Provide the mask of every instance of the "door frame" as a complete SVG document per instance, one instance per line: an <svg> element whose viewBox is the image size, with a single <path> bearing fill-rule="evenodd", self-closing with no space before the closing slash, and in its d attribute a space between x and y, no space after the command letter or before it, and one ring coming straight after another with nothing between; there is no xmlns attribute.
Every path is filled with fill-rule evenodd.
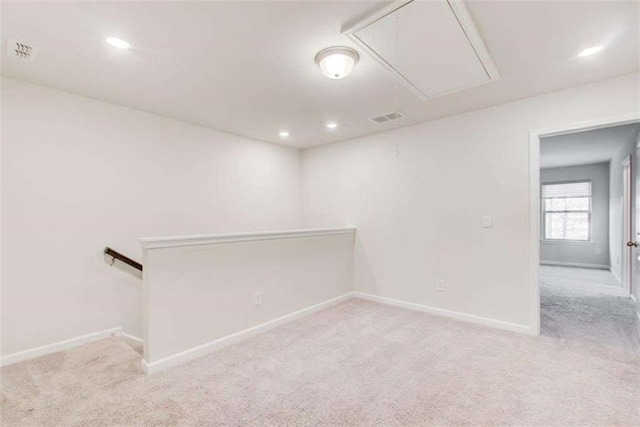
<svg viewBox="0 0 640 427"><path fill-rule="evenodd" d="M541 231L540 226L540 142L540 138L585 131L640 122L640 112L603 118L566 124L548 128L533 130L529 131L530 165L529 189L530 197L530 207L529 211L530 219L529 229L530 241L530 288L532 292L530 297L532 318L530 319L531 333L535 335L540 335L540 318L541 314L540 303L540 287L538 279L540 240Z"/></svg>
<svg viewBox="0 0 640 427"><path fill-rule="evenodd" d="M632 267L633 251L631 247L627 246L627 242L634 240L633 231L633 217L635 213L633 203L633 186L634 174L632 162L632 154L625 158L621 164L622 168L623 194L622 229L622 246L621 251L623 260L622 265L623 271L622 284L626 291L631 295L632 279L633 271Z"/></svg>

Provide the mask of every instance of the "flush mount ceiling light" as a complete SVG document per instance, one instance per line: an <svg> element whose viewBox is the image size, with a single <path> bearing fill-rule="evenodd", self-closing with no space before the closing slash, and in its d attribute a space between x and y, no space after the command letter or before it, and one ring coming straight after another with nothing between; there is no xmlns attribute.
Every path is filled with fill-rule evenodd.
<svg viewBox="0 0 640 427"><path fill-rule="evenodd" d="M105 40L107 43L117 48L122 49L128 49L132 46L128 42L119 38L115 37L107 37Z"/></svg>
<svg viewBox="0 0 640 427"><path fill-rule="evenodd" d="M359 57L358 53L353 49L346 47L331 47L323 50L318 53L315 58L315 61L319 66L325 76L332 79L340 79L349 75L358 61Z"/></svg>
<svg viewBox="0 0 640 427"><path fill-rule="evenodd" d="M593 55L603 50L603 46L601 45L596 45L585 49L578 54L579 57L584 57Z"/></svg>
<svg viewBox="0 0 640 427"><path fill-rule="evenodd" d="M280 131L279 134L280 137L284 138L289 137L290 133L287 131Z"/></svg>
<svg viewBox="0 0 640 427"><path fill-rule="evenodd" d="M338 124L334 122L330 122L326 124L326 127L330 129L336 129L338 125L336 125Z"/></svg>

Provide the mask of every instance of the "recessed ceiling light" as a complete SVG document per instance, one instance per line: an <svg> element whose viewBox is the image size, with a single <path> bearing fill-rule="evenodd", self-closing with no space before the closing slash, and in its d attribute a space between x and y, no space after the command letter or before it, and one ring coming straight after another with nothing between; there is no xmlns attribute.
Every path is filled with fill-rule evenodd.
<svg viewBox="0 0 640 427"><path fill-rule="evenodd" d="M353 49L346 47L330 47L319 52L315 57L315 61L319 66L326 77L333 79L340 79L345 77L350 74L359 59L358 53Z"/></svg>
<svg viewBox="0 0 640 427"><path fill-rule="evenodd" d="M330 129L334 129L338 127L337 123L333 122L330 122L326 124L326 127Z"/></svg>
<svg viewBox="0 0 640 427"><path fill-rule="evenodd" d="M115 47L121 49L128 49L132 46L128 42L119 38L115 37L106 37L106 42Z"/></svg>
<svg viewBox="0 0 640 427"><path fill-rule="evenodd" d="M584 57L593 55L603 50L603 46L601 45L596 45L585 49L578 54L579 57Z"/></svg>
<svg viewBox="0 0 640 427"><path fill-rule="evenodd" d="M279 134L280 137L284 138L289 137L290 133L287 131L280 131Z"/></svg>

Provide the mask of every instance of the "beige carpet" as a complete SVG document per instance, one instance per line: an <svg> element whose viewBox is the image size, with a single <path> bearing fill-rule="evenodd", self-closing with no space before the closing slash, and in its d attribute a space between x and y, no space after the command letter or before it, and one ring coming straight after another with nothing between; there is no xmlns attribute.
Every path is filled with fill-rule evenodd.
<svg viewBox="0 0 640 427"><path fill-rule="evenodd" d="M444 318L360 300L352 300L184 365L147 377L139 370L139 355L122 340L115 338L3 368L2 425L253 425L257 426L276 425L538 425L640 425L640 361L636 355L603 345L546 337L533 337L481 327Z"/></svg>

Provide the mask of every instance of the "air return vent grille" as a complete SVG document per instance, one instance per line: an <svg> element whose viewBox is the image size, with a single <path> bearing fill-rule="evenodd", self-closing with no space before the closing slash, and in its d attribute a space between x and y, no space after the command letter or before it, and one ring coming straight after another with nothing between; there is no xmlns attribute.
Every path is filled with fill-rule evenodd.
<svg viewBox="0 0 640 427"><path fill-rule="evenodd" d="M27 61L32 62L35 60L36 53L38 48L30 44L13 39L9 39L7 43L7 55L13 57Z"/></svg>
<svg viewBox="0 0 640 427"><path fill-rule="evenodd" d="M377 124L380 124L386 122L404 118L405 117L401 112L397 111L393 112L378 116L370 118L369 120Z"/></svg>

